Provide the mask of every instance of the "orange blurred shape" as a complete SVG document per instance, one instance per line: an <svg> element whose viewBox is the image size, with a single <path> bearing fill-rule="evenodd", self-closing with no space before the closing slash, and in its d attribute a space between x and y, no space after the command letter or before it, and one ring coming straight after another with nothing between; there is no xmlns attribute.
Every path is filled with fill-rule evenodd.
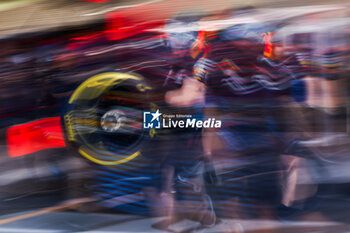
<svg viewBox="0 0 350 233"><path fill-rule="evenodd" d="M273 45L271 41L272 37L272 36L271 32L266 33L268 34L264 33L263 35L264 43L264 56L270 58L272 58L273 52Z"/></svg>
<svg viewBox="0 0 350 233"><path fill-rule="evenodd" d="M7 142L8 154L12 157L17 157L25 155L45 149L66 147L63 134L61 124L61 117L53 117L51 118L47 118L24 124L10 127L7 131Z"/></svg>

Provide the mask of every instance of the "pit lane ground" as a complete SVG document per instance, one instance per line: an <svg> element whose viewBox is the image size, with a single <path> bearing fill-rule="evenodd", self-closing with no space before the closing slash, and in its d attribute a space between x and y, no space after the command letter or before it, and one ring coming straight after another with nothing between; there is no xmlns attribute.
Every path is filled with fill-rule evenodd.
<svg viewBox="0 0 350 233"><path fill-rule="evenodd" d="M168 232L156 229L152 225L165 219L163 218L147 218L142 216L132 215L109 214L66 212L56 212L43 214L43 215L2 224L0 226L0 232L12 232L21 233L32 232L38 233L43 232L47 233L60 232L78 232L101 233L113 232L117 233L136 232L142 233L151 232ZM249 232L253 233L268 232L291 233L301 232L305 233L312 232L322 232L343 233L350 232L350 225L343 224L330 221L295 221L283 222L268 220L240 220L222 219L220 223L211 228L204 228L199 226L198 223L188 220L184 220L171 225L168 229L172 232L232 232ZM7 216L2 216L1 220L14 217L29 214L26 212L21 212ZM36 213L34 211L29 213Z"/></svg>
<svg viewBox="0 0 350 233"><path fill-rule="evenodd" d="M78 212L76 208L85 204L92 200L88 198L82 199L77 199L44 208L21 211L0 216L0 232L8 233L12 232L19 233L54 233L58 232L62 233L71 232L108 233L124 233L131 232L136 233L159 232L193 233L198 232L204 233L215 232L219 233L224 232L236 233L240 232L259 233L271 232L278 233L295 233L299 232L308 233L345 233L350 232L350 225L348 224L332 221L317 212L304 213L293 220L282 220L242 219L220 219L217 225L211 228L203 228L198 223L188 220L182 220L169 226L168 231L157 229L156 225L166 219L158 216L153 218L144 216L115 213L101 212ZM336 209L344 215L349 215L350 213L338 205ZM327 203L334 207L335 203Z"/></svg>

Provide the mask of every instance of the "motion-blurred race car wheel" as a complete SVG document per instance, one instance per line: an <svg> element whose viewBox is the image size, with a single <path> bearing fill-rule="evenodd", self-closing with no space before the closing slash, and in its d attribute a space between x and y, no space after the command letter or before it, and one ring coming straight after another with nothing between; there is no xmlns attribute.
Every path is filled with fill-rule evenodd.
<svg viewBox="0 0 350 233"><path fill-rule="evenodd" d="M142 122L142 117L143 111L151 109L150 93L151 88L140 75L129 73L107 72L93 76L80 85L74 92L69 101L69 110L64 117L64 121L68 140L78 151L83 157L97 164L104 166L119 166L128 169L129 165L125 166L128 162L132 161L133 168L140 166L144 163L146 158L142 156L142 148L146 142L150 139L150 132L143 129Z"/></svg>

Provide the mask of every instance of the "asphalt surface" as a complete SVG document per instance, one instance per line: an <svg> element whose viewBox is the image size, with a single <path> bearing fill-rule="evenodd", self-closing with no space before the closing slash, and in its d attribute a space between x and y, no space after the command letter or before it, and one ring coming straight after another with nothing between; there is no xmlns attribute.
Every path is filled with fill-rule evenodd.
<svg viewBox="0 0 350 233"><path fill-rule="evenodd" d="M47 212L40 210L29 211L1 216L0 221L0 232L15 232L20 233L31 232L36 233L43 232L47 233L60 232L87 232L102 233L113 232L117 233L134 232L144 233L149 232L213 232L230 232L234 233L239 232L247 232L256 233L267 232L290 233L301 232L305 233L318 232L322 232L343 233L350 232L350 225L331 221L326 221L320 217L316 218L312 215L308 216L302 221L292 221L284 222L273 220L253 220L231 219L221 219L219 223L215 226L210 228L203 228L196 222L188 220L184 220L174 223L169 226L168 231L161 230L156 228L156 224L165 220L165 218L152 218L134 215L94 213L82 213L71 211L57 211ZM309 220L310 216L314 220Z"/></svg>

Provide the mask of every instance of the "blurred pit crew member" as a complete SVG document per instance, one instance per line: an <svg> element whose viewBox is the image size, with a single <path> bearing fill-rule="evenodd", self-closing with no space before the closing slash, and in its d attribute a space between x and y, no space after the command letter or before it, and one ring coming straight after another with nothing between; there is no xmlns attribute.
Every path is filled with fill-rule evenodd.
<svg viewBox="0 0 350 233"><path fill-rule="evenodd" d="M200 129L186 128L177 128L173 129L162 129L165 138L161 140L159 148L164 156L161 166L161 177L160 198L153 203L155 214L166 216L170 219L163 222L157 227L166 228L171 224L178 219L187 218L199 222L203 226L209 227L215 225L216 221L216 215L213 209L212 201L210 197L206 192L203 180L203 174L206 164L206 160L202 157L201 140L202 133ZM165 27L166 34L164 41L171 57L169 60L171 67L164 83L164 89L169 92L173 90L181 90L181 87L187 87L182 91L185 93L190 93L198 91L195 85L193 91L191 84L193 75L192 74L193 67L199 56L191 54L191 46L196 41L198 29L196 22L200 17L182 15L168 21ZM170 104L161 112L171 114L190 114L201 119L203 112L203 95L202 99L198 99L185 106L175 106Z"/></svg>
<svg viewBox="0 0 350 233"><path fill-rule="evenodd" d="M308 22L314 26L306 33L302 30L301 26L293 28L288 27L284 30L292 31L291 35L286 39L288 46L299 51L294 51L298 56L303 66L307 67L307 77L305 78L307 94L304 106L304 111L311 126L310 131L311 139L305 140L300 143L305 147L314 151L323 157L326 161L321 164L323 167L321 171L315 169L316 166L308 161L308 169L313 183L318 185L318 194L323 195L323 191L327 190L331 190L339 196L343 191L332 184L341 182L339 177L344 176L339 171L339 164L346 162L348 157L350 140L347 130L348 82L347 78L349 69L349 25L349 19L342 16L341 12L336 11L334 15L329 15L316 21ZM337 173L337 177L332 176L333 172ZM326 165L331 163L331 167ZM327 195L331 193L326 191Z"/></svg>
<svg viewBox="0 0 350 233"><path fill-rule="evenodd" d="M234 182L226 183L226 189L230 184L232 192L225 195L220 195L220 199L239 197L241 203L255 206L247 210L249 215L259 213L266 216L274 213L270 207L278 207L281 201L281 195L279 181L279 176L281 168L280 155L286 153L288 142L293 140L284 136L283 131L287 129L283 118L285 106L291 103L290 96L290 81L305 76L295 56L281 56L279 60L273 60L271 56L267 57L266 44L263 35L266 37L271 36L269 31L273 30L270 26L258 21L253 23L237 24L217 30L200 31L197 43L204 46L206 50L194 65L193 74L194 78L183 83L182 89L168 92L166 99L169 103L178 106L186 106L198 101L205 93L207 117L215 114L215 118L221 117L224 126L217 132L208 129L203 136L203 145L205 157L211 159L214 152L214 134L218 134L224 147L220 149L232 158L232 174ZM242 165L237 166L235 160L239 160ZM191 93L185 92L192 89ZM291 137L298 137L298 134Z"/></svg>

